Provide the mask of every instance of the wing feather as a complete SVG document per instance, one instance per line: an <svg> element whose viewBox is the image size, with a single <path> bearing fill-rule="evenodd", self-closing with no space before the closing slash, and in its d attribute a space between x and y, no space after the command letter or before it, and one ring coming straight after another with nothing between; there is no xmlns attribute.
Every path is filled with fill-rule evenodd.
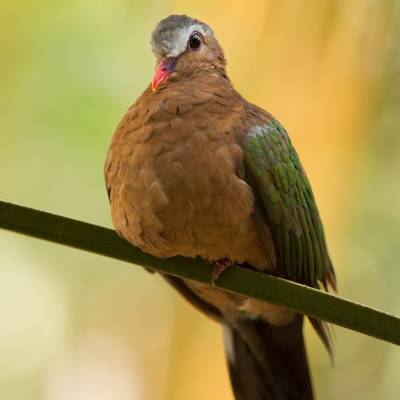
<svg viewBox="0 0 400 400"><path fill-rule="evenodd" d="M321 282L324 286L336 287L335 277L326 246L323 229L310 184L306 176L297 154L286 131L276 120L272 119L265 125L256 127L248 133L244 146L245 165L254 187L261 200L273 234L273 239L277 249L278 269L287 278L315 287Z"/></svg>
<svg viewBox="0 0 400 400"><path fill-rule="evenodd" d="M327 291L329 285L336 291L336 281L334 271L328 253L322 225L311 187L295 150L286 131L276 120L271 119L268 124L256 127L248 133L244 145L244 157L246 169L246 175L262 204L269 227L270 226L277 257L277 269L283 276L295 281L314 287L319 288L321 282ZM311 322L332 356L331 336L328 325L324 322L310 317Z"/></svg>

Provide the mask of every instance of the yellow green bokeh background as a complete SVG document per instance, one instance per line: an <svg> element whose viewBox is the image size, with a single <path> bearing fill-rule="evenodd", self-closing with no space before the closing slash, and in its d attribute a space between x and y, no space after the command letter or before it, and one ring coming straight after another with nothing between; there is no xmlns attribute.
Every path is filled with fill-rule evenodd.
<svg viewBox="0 0 400 400"><path fill-rule="evenodd" d="M0 199L111 227L109 207L103 181L102 168L111 135L123 113L151 80L154 64L148 38L157 21L172 13L185 13L209 23L226 51L231 79L245 97L271 111L289 131L311 180L324 223L331 253L337 271L340 295L399 314L400 156L400 2L391 0L275 0L243 1L123 0L19 1L3 0L0 4ZM87 400L142 400L232 399L225 365L220 327L187 305L160 277L133 266L0 230L0 399ZM307 325L306 334L316 391L320 399L397 399L400 392L400 351L395 346L336 327L336 360L334 368L315 334Z"/></svg>

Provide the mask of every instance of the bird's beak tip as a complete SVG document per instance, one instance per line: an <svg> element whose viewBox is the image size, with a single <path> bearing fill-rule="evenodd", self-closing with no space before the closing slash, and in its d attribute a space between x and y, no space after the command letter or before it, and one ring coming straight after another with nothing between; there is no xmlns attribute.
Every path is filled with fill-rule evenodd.
<svg viewBox="0 0 400 400"><path fill-rule="evenodd" d="M159 63L156 68L156 70L152 81L151 88L152 86L152 91L155 92L160 84L167 80L169 76L172 72L174 72L176 61L176 59L172 58L163 58Z"/></svg>

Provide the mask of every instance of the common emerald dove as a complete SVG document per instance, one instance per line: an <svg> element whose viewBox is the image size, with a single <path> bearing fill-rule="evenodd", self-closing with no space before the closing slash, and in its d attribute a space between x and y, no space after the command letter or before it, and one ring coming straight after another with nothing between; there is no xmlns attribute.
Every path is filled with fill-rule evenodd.
<svg viewBox="0 0 400 400"><path fill-rule="evenodd" d="M224 53L208 24L184 15L172 15L161 21L152 33L151 44L156 60L156 70L152 83L129 109L118 126L112 140L105 165L106 184L109 195L113 223L119 235L143 251L162 258L175 256L200 257L214 264L212 282L233 263L265 273L276 275L317 288L321 285L336 288L335 274L328 254L322 226L310 184L288 135L280 123L266 111L246 101L234 88L227 74ZM282 307L223 291L215 287L166 275L167 280L189 301L223 326L225 346L233 391L237 400L298 399L314 399L302 332L303 316ZM319 320L309 319L330 352L331 348L328 327Z"/></svg>

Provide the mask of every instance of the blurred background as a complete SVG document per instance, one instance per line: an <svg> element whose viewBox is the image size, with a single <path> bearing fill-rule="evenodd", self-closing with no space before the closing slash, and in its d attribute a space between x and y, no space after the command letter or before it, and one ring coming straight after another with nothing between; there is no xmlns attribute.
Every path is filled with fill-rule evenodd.
<svg viewBox="0 0 400 400"><path fill-rule="evenodd" d="M400 167L400 2L393 0L274 0L245 1L123 0L20 1L2 0L0 7L0 199L111 227L109 207L103 180L103 164L112 133L128 106L138 97L151 80L154 64L149 45L150 32L160 19L172 13L186 13L211 25L225 50L229 65L229 74L237 89L249 100L269 110L287 127L311 180L325 226L328 242L338 277L340 295L400 315L399 279ZM87 400L141 400L232 399L225 364L220 327L187 305L160 277L123 263L6 232L0 230L0 399ZM309 326L305 328L316 391L320 399L374 399L397 399L400 391L400 351L395 346L336 327L336 365L332 369L328 356Z"/></svg>

